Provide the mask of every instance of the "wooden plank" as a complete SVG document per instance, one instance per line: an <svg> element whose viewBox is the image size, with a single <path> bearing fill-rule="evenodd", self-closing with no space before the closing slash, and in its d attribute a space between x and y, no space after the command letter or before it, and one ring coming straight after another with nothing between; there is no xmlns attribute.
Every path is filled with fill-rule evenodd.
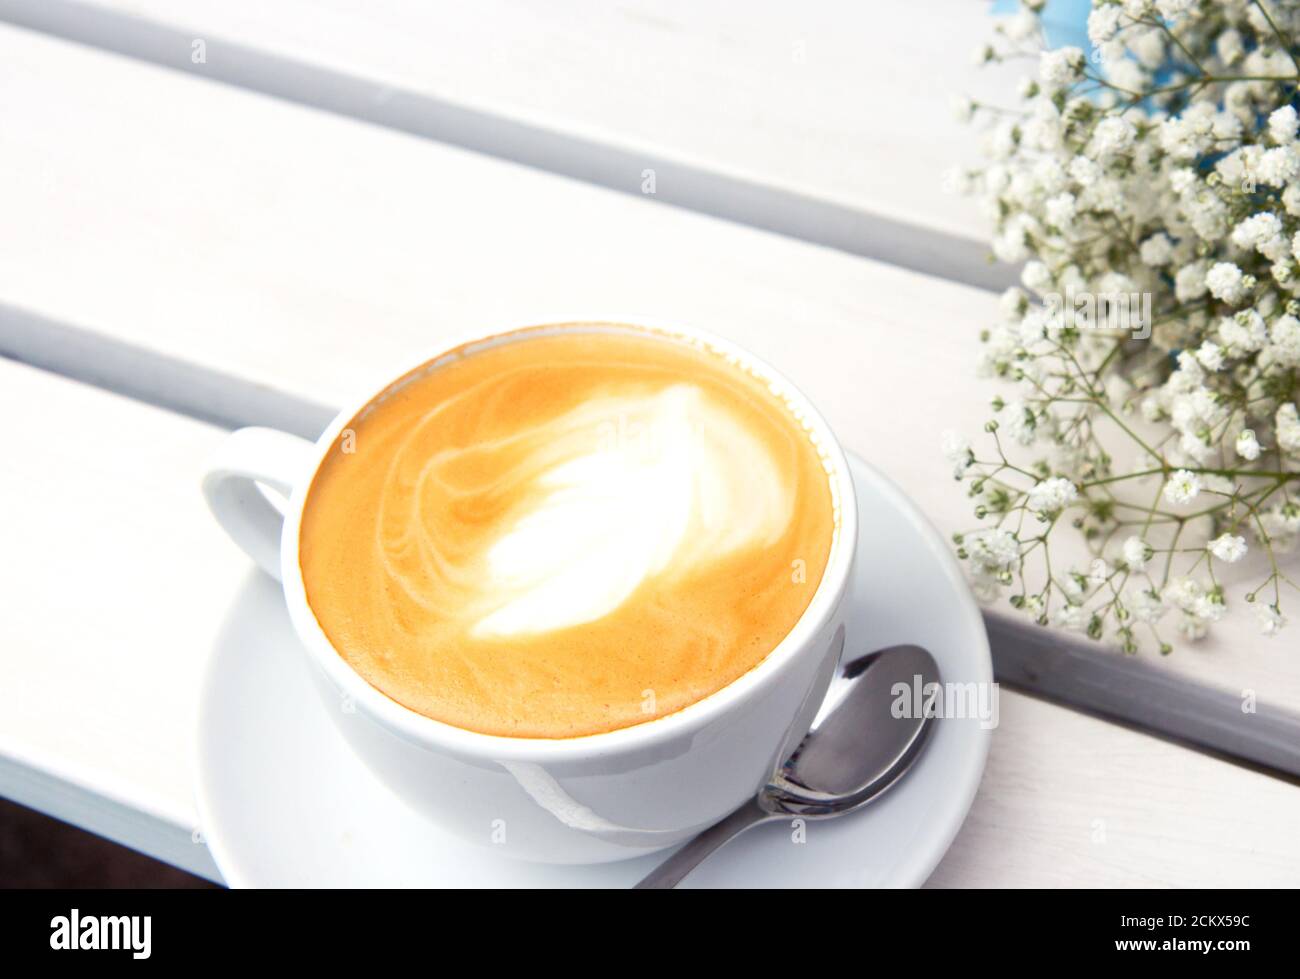
<svg viewBox="0 0 1300 979"><path fill-rule="evenodd" d="M985 776L969 816L950 850L926 885L932 887L1300 887L1300 865L1289 843L1279 855L1279 841L1295 837L1296 786L1274 778L1230 766L1179 747L1036 700L1002 690L1001 725L994 735Z"/></svg>
<svg viewBox="0 0 1300 979"><path fill-rule="evenodd" d="M191 799L194 723L200 677L227 598L247 573L248 563L210 519L197 488L206 458L225 435L220 429L11 362L0 361L0 408L11 421L0 461L0 497L5 543L0 579L5 611L0 628L0 794L202 875L217 875L206 849L192 837L197 823Z"/></svg>
<svg viewBox="0 0 1300 979"><path fill-rule="evenodd" d="M653 171L657 200L970 283L999 286L1013 275L989 264L984 225L972 203L941 192L946 169L975 159L976 137L951 117L950 98L969 92L1006 104L1021 66L986 71L972 64L971 53L992 31L987 5L966 0L887 5L840 2L794 8L780 0L747 4L742 17L731 3L643 0L617 5L585 0L541 8L515 0L481 0L476 4L344 3L313 0L190 0L0 0L0 17L80 42L638 195Z"/></svg>
<svg viewBox="0 0 1300 979"><path fill-rule="evenodd" d="M847 446L889 473L945 531L970 526L965 496L950 481L936 446L945 427L977 429L990 391L973 378L977 328L995 317L993 297L973 289L652 203L6 27L0 30L0 148L7 174L0 184L0 269L0 351L189 411L238 423L263 420L312 435L329 410L451 332L574 316L649 317L693 323L724 333L781 367L821 406ZM1253 689L1261 703L1300 710L1300 664L1285 643L1262 640L1248 614L1222 624L1217 639L1156 661L1159 668L1231 692ZM130 347L130 356L112 357L116 343Z"/></svg>
<svg viewBox="0 0 1300 979"><path fill-rule="evenodd" d="M193 726L202 670L228 608L250 567L212 522L196 488L204 460L224 434L211 426L12 362L0 361L0 410L24 423L12 426L0 464L0 508L5 514L6 559L0 566L6 613L0 625L0 687L6 695L0 717L0 793L195 872L216 876L205 848L193 841ZM1175 746L1004 691L988 772L968 825L930 883L943 886L1279 884L1300 882L1300 794L1291 786ZM1104 821L1106 845L1092 840L1093 820Z"/></svg>
<svg viewBox="0 0 1300 979"><path fill-rule="evenodd" d="M114 792L99 779L66 770L68 759L23 735L11 739L21 745L19 757L0 749L0 795L94 834L216 882L222 882L219 871L195 826L195 815L182 797L150 801L143 787L132 781L120 782ZM42 856L36 852L29 857L37 862ZM9 882L0 880L0 885L9 886Z"/></svg>

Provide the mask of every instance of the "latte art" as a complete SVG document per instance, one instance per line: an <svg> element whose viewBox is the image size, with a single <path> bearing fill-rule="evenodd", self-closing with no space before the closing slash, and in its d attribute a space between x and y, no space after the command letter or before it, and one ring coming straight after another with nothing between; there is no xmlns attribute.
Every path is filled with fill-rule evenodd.
<svg viewBox="0 0 1300 979"><path fill-rule="evenodd" d="M304 515L300 555L309 603L334 646L367 680L395 699L438 720L487 733L556 738L610 730L673 712L727 684L762 660L791 628L817 589L834 533L834 510L822 461L809 436L760 380L709 352L633 332L574 332L519 339L465 355L407 379L353 421L354 453L337 446L314 481Z"/></svg>
<svg viewBox="0 0 1300 979"><path fill-rule="evenodd" d="M378 541L387 574L415 601L447 621L458 620L470 636L511 636L550 631L589 622L613 612L646 582L706 572L709 562L747 547L760 547L777 540L791 519L795 493L767 448L697 386L679 382L656 393L630 392L597 396L556 418L525 425L521 431L490 443L431 451L422 437L455 402L437 408L402 443L383 492ZM471 541L460 540L443 525L464 507L477 510L490 505L495 515ZM461 397L481 397L485 392L475 389Z"/></svg>

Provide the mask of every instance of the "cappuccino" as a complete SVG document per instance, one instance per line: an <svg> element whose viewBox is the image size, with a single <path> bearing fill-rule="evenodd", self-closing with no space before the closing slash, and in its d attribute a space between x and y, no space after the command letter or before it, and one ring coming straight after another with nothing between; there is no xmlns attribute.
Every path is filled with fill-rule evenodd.
<svg viewBox="0 0 1300 979"><path fill-rule="evenodd" d="M823 450L783 398L758 374L700 342L618 324L571 324L516 332L454 351L406 375L375 399L343 429L318 469L305 501L298 554L308 604L329 641L353 670L388 697L428 717L470 731L511 737L568 738L612 731L671 714L716 692L755 667L776 648L802 616L820 583L839 523Z"/></svg>

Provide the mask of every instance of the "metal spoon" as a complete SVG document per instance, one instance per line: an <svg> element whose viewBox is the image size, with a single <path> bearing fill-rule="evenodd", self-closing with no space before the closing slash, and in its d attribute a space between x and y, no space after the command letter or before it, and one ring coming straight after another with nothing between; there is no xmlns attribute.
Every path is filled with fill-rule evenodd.
<svg viewBox="0 0 1300 979"><path fill-rule="evenodd" d="M926 649L902 644L872 653L842 665L831 686L807 736L755 797L716 824L700 833L634 886L638 889L673 888L710 854L750 827L769 821L796 818L824 819L844 815L864 806L898 781L919 755L932 728L932 714L924 697L921 716L894 717L891 706L898 698L896 684L923 691L938 679L938 666Z"/></svg>

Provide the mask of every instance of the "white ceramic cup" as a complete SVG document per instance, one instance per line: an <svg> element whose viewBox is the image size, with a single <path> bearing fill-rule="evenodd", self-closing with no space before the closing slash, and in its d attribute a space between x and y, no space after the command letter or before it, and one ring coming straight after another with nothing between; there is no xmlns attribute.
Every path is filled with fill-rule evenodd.
<svg viewBox="0 0 1300 979"><path fill-rule="evenodd" d="M203 490L217 521L262 568L282 582L291 620L306 651L321 700L352 748L381 780L415 809L464 838L525 859L559 863L599 862L633 857L678 843L726 815L758 790L808 730L845 645L844 623L858 529L854 488L843 452L825 421L794 386L766 364L726 341L697 330L611 321L568 321L550 326L531 327L453 343L342 411L315 443L270 428L245 428L231 434L204 477ZM494 344L521 342L546 331L630 329L698 345L735 360L765 380L789 404L823 452L837 514L837 529L822 579L808 607L786 638L756 667L723 688L678 712L606 733L565 739L510 738L473 732L430 719L395 702L356 674L329 642L307 602L298 556L301 518L315 472L356 416L413 372ZM287 498L282 507L272 505L258 483Z"/></svg>

